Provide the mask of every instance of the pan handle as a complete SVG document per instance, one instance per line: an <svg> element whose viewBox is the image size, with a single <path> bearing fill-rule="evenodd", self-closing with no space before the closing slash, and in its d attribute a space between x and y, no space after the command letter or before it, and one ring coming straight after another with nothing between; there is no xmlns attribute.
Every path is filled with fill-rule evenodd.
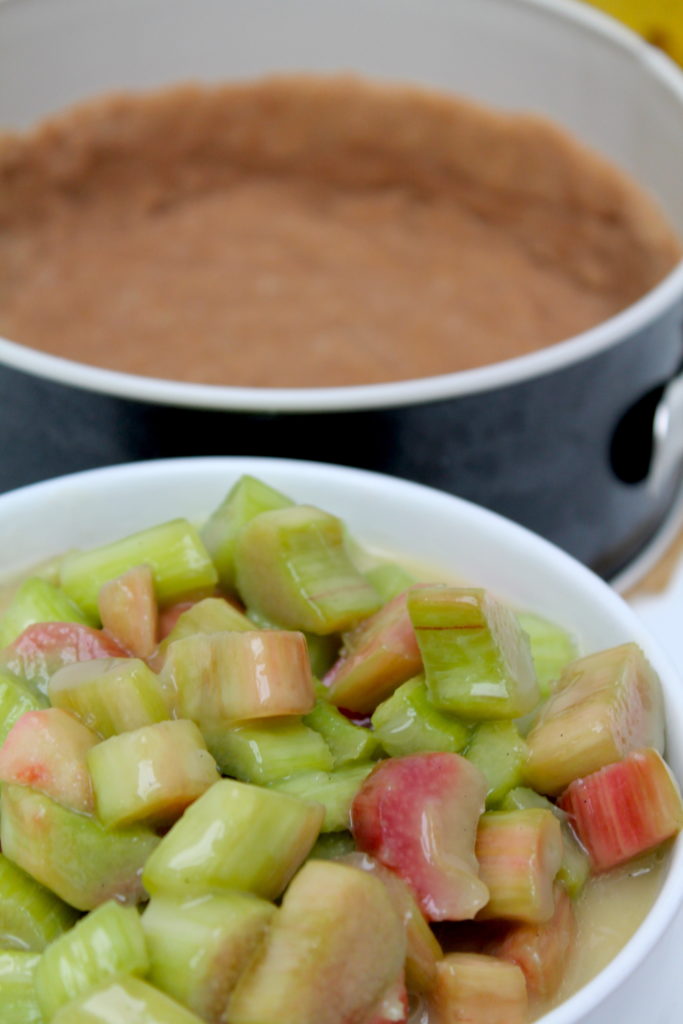
<svg viewBox="0 0 683 1024"><path fill-rule="evenodd" d="M654 492L661 490L678 470L683 459L683 374L679 374L665 387L655 410L653 421L653 441L652 458L647 483L648 489Z"/></svg>

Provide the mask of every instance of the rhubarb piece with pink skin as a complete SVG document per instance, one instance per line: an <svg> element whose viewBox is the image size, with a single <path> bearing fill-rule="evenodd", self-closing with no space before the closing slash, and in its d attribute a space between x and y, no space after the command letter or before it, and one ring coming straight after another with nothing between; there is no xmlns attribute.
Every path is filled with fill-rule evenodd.
<svg viewBox="0 0 683 1024"><path fill-rule="evenodd" d="M94 808L93 788L87 764L87 752L99 742L99 737L73 716L58 708L49 708L25 713L15 724L0 748L0 782L29 787L42 792L67 808L87 814L92 813Z"/></svg>
<svg viewBox="0 0 683 1024"><path fill-rule="evenodd" d="M8 858L67 903L80 910L90 910L112 898L128 905L144 901L147 897L141 881L142 869L159 842L158 835L145 827L135 826L119 829L107 829L96 819L63 807L43 794L29 788L4 784L0 796L0 836L3 852Z"/></svg>
<svg viewBox="0 0 683 1024"><path fill-rule="evenodd" d="M393 599L372 616L345 635L343 653L322 681L329 689L329 700L334 704L356 712L372 713L379 704L392 694L397 687L421 671L422 661L413 626L407 608L407 590Z"/></svg>
<svg viewBox="0 0 683 1024"><path fill-rule="evenodd" d="M531 655L529 640L512 611L483 589L432 585L413 589L408 594L408 608L421 653L430 698L436 707L468 719L510 719L522 716L533 709L541 698Z"/></svg>
<svg viewBox="0 0 683 1024"><path fill-rule="evenodd" d="M528 784L537 791L556 796L574 779L581 778L623 758L633 750L649 746L663 753L664 735L664 713L659 679L636 643L627 643L576 660L566 667L553 694L544 707L537 722L527 736L529 753L525 774Z"/></svg>
<svg viewBox="0 0 683 1024"><path fill-rule="evenodd" d="M288 887L279 910L275 912L267 939L250 967L245 971L230 999L225 1016L226 1024L261 1024L272 1021L281 1024L337 1024L341 1021L365 1022L403 1019L386 1015L390 1007L382 1003L391 994L394 1014L404 1012L395 997L397 980L401 978L405 953L405 933L384 886L378 879L360 870L334 862L310 860L301 868Z"/></svg>
<svg viewBox="0 0 683 1024"><path fill-rule="evenodd" d="M568 815L582 843L588 852L594 872L606 871L656 847L679 832L683 826L683 803L679 788L669 768L657 750L643 749L632 753L623 760L573 782L558 800L558 804Z"/></svg>
<svg viewBox="0 0 683 1024"><path fill-rule="evenodd" d="M494 811L483 814L479 822L475 849L481 878L489 889L489 901L479 914L479 919L501 918L536 923L548 920L554 912L554 880L562 862L564 849L560 822L551 811L539 808L513 811Z"/></svg>
<svg viewBox="0 0 683 1024"><path fill-rule="evenodd" d="M427 992L433 987L436 976L436 964L444 955L439 943L424 917L409 887L396 872L389 869L368 854L353 852L334 858L340 862L368 872L376 876L384 883L391 898L392 904L404 923L407 943L405 970L407 988L412 992Z"/></svg>
<svg viewBox="0 0 683 1024"><path fill-rule="evenodd" d="M34 682L45 694L51 676L62 667L76 663L96 659L128 656L128 652L104 631L73 623L52 622L30 625L2 654L2 664L19 677Z"/></svg>
<svg viewBox="0 0 683 1024"><path fill-rule="evenodd" d="M430 1000L432 1012L429 1019L437 1024L528 1024L528 1000L524 975L519 966L485 954L456 952L447 955L438 963L436 984Z"/></svg>
<svg viewBox="0 0 683 1024"><path fill-rule="evenodd" d="M132 568L125 573L103 585L98 595L98 609L103 628L124 648L136 658L146 659L153 653L157 644L158 622L158 608L154 588L153 572L149 566L141 565Z"/></svg>
<svg viewBox="0 0 683 1024"><path fill-rule="evenodd" d="M519 923L511 926L503 936L492 941L486 948L486 952L517 965L524 973L530 1000L535 1004L541 1004L555 996L563 979L576 942L577 926L573 903L563 886L556 883L554 898L555 907L552 917L546 921L536 924Z"/></svg>
<svg viewBox="0 0 683 1024"><path fill-rule="evenodd" d="M305 638L301 632L282 630L252 630L247 632L230 631L189 636L170 644L160 678L167 697L177 716L193 720L202 728L213 729L251 719L308 714L315 706L315 694Z"/></svg>
<svg viewBox="0 0 683 1024"><path fill-rule="evenodd" d="M474 850L478 820L483 811L487 785L481 771L460 755L448 753L426 753L382 761L364 782L354 801L351 814L352 830L358 847L398 873L410 885L428 921L472 919L489 899L488 888L478 876L478 866Z"/></svg>

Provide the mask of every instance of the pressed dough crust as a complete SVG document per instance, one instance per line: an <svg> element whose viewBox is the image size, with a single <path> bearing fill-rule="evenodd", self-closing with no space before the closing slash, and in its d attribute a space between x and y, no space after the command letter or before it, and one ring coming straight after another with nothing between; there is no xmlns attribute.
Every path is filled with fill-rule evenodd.
<svg viewBox="0 0 683 1024"><path fill-rule="evenodd" d="M629 179L549 123L534 117L504 115L443 94L345 77L293 76L218 87L181 86L154 93L104 97L44 123L31 133L0 139L0 334L41 350L106 368L185 381L266 387L351 385L414 378L465 369L527 353L574 335L623 309L661 280L680 258L680 245L659 211Z"/></svg>

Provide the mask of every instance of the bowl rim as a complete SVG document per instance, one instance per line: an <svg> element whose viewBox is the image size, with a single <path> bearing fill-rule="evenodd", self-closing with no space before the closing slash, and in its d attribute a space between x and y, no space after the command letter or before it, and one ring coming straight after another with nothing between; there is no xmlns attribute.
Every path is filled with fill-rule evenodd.
<svg viewBox="0 0 683 1024"><path fill-rule="evenodd" d="M186 489L207 478L225 481L225 488L242 473L252 473L282 487L281 476L292 477L291 490L296 499L296 488L311 480L318 486L347 484L358 491L360 507L381 494L383 500L414 506L416 513L453 517L503 541L506 547L549 565L578 597L598 604L616 622L626 627L632 638L641 645L662 679L667 717L677 735L683 758L683 687L677 671L633 611L611 587L566 552L522 526L478 505L428 486L366 470L301 460L243 456L220 456L141 461L82 471L29 485L0 495L0 523L42 504L49 513L51 502L62 503L69 498L81 504L101 486L129 488L142 481L151 489L170 482ZM537 1024L575 1024L597 1009L651 953L683 906L683 833L674 844L669 867L653 905L632 937L599 974L555 1008L538 1019Z"/></svg>
<svg viewBox="0 0 683 1024"><path fill-rule="evenodd" d="M642 297L612 317L576 335L535 352L467 370L426 377L376 384L329 387L266 388L200 384L116 371L46 353L0 335L0 363L33 376L93 392L141 402L181 407L242 412L296 412L303 413L353 411L415 405L493 390L552 373L618 345L657 320L683 299L683 257L669 273ZM683 71L668 57L611 16L576 0L515 0L537 10L544 17L568 21L581 30L622 51L653 78L680 104L683 115ZM1 8L17 0L2 0Z"/></svg>

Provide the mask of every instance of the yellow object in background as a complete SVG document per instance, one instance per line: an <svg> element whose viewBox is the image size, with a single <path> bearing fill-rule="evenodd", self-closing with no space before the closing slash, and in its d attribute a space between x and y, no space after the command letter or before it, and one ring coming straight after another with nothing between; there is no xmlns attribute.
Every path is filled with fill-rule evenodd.
<svg viewBox="0 0 683 1024"><path fill-rule="evenodd" d="M683 0L589 0L592 5L620 20L640 34L649 42L659 47L683 66Z"/></svg>

